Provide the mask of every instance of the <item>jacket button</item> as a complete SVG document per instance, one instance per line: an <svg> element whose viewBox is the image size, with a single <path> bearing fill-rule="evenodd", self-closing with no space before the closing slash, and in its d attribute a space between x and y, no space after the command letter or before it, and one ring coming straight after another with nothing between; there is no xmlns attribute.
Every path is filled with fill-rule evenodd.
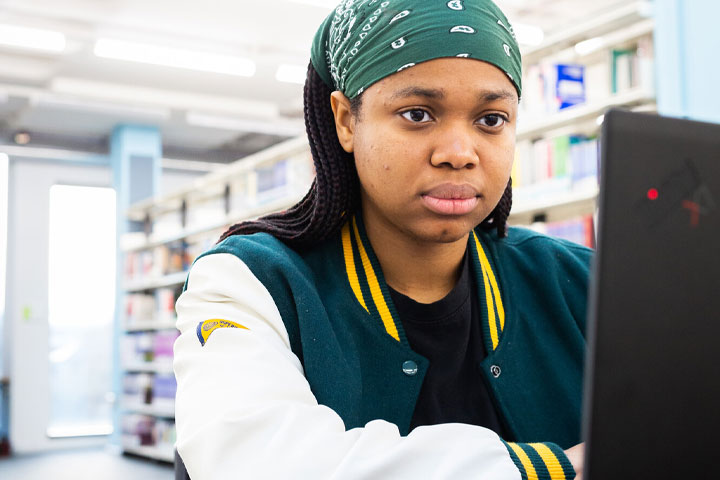
<svg viewBox="0 0 720 480"><path fill-rule="evenodd" d="M494 378L498 378L500 376L501 372L501 371L500 367L496 365L492 365L490 368L490 371Z"/></svg>
<svg viewBox="0 0 720 480"><path fill-rule="evenodd" d="M404 373L409 376L413 376L417 374L418 370L418 366L417 366L416 362L412 361L413 360L408 360L403 363L402 367L403 373Z"/></svg>

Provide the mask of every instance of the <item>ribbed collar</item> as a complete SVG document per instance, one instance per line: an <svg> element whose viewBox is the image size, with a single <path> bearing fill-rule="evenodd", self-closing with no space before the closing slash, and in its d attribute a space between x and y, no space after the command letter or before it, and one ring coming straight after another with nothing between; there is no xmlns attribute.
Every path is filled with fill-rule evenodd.
<svg viewBox="0 0 720 480"><path fill-rule="evenodd" d="M361 216L356 214L343 227L341 231L343 254L348 282L357 300L366 311L374 322L378 323L392 337L405 346L409 345L378 261L367 237ZM494 351L497 347L505 327L505 312L498 282L489 258L476 232L472 231L468 241L468 246L473 274L475 275L479 302L481 306L481 319L483 323L483 335L488 353Z"/></svg>

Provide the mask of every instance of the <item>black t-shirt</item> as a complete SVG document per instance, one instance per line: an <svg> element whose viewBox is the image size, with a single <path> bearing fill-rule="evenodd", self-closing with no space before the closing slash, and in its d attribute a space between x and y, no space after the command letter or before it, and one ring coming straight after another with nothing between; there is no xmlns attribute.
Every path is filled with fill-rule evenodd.
<svg viewBox="0 0 720 480"><path fill-rule="evenodd" d="M469 258L466 253L459 282L446 297L431 304L421 304L389 287L390 293L402 323L411 348L428 359L430 364L425 376L411 422L411 430L418 426L456 422L478 425L489 428L503 436L504 430L480 370L480 363L486 356L482 335L480 312L474 279L470 272Z"/></svg>

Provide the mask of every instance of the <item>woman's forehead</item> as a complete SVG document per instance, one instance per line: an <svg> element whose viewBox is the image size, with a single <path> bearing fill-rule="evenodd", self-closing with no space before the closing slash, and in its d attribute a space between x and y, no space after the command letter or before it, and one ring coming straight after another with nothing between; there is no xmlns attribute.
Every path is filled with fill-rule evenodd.
<svg viewBox="0 0 720 480"><path fill-rule="evenodd" d="M414 96L426 97L441 100L451 93L459 91L481 95L488 101L500 99L505 99L517 102L518 98L516 90L512 82L503 71L491 64L479 60L459 58L440 58L418 64L410 68L389 76L370 86L366 93L385 97L389 100L394 100Z"/></svg>

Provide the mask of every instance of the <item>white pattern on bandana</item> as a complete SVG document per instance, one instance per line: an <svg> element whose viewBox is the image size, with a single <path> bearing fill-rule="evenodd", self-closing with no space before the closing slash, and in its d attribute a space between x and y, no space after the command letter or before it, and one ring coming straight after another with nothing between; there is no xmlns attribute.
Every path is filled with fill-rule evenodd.
<svg viewBox="0 0 720 480"><path fill-rule="evenodd" d="M505 25L502 21L503 20L498 20L497 23L503 27L509 33L510 33L513 38L513 39L517 40L516 37L516 35L514 31L514 26L513 28L511 24L509 27Z"/></svg>
<svg viewBox="0 0 720 480"><path fill-rule="evenodd" d="M450 31L452 33L462 33L473 34L475 33L475 29L469 26L463 25L457 25L459 26L452 27Z"/></svg>
<svg viewBox="0 0 720 480"><path fill-rule="evenodd" d="M401 37L392 43L391 46L394 49L398 49L402 47L407 43L404 37Z"/></svg>
<svg viewBox="0 0 720 480"><path fill-rule="evenodd" d="M358 52L361 46L380 16L391 2L387 0L380 4L363 26L359 39L351 47L348 43L357 19L357 14L365 4L372 6L381 0L344 0L335 10L335 14L330 27L327 56L330 73L338 90L344 90L347 77L347 67Z"/></svg>
<svg viewBox="0 0 720 480"><path fill-rule="evenodd" d="M390 55L399 54L396 65L406 62L397 71L414 66L417 62L426 60L422 44L426 39L424 30L418 31L412 30L414 22L423 28L440 28L452 36L448 41L459 46L455 52L443 52L442 55L452 55L463 58L473 57L486 58L506 72L519 91L521 87L506 70L520 71L515 32L512 26L490 0L485 0L492 12L489 16L487 10L479 11L474 3L466 5L464 0L445 0L435 3L426 1L414 3L410 0L341 0L339 4L326 21L324 34L318 33L315 38L324 42L322 50L313 46L313 65L320 60L316 57L323 54L325 58L324 78L337 89L344 92L349 89L356 90L358 96L382 74L388 75L391 71L383 73L376 63L384 61L386 55L378 55L377 59L366 58L365 50L388 49ZM497 43L478 45L479 56L474 53L455 53L472 51L472 38L463 39L459 34L477 35L482 24L482 33L494 34L504 40ZM433 22L433 17L424 15L436 9L446 24ZM429 49L437 49L439 54L443 50L442 43ZM356 58L362 58L363 65L355 66ZM476 25L473 19L476 12L480 16ZM503 46L505 56L498 47L498 43ZM464 15L462 20L457 15Z"/></svg>
<svg viewBox="0 0 720 480"><path fill-rule="evenodd" d="M396 15L390 20L389 24L391 24L396 21L403 18L408 16L411 12L410 10L404 10Z"/></svg>

